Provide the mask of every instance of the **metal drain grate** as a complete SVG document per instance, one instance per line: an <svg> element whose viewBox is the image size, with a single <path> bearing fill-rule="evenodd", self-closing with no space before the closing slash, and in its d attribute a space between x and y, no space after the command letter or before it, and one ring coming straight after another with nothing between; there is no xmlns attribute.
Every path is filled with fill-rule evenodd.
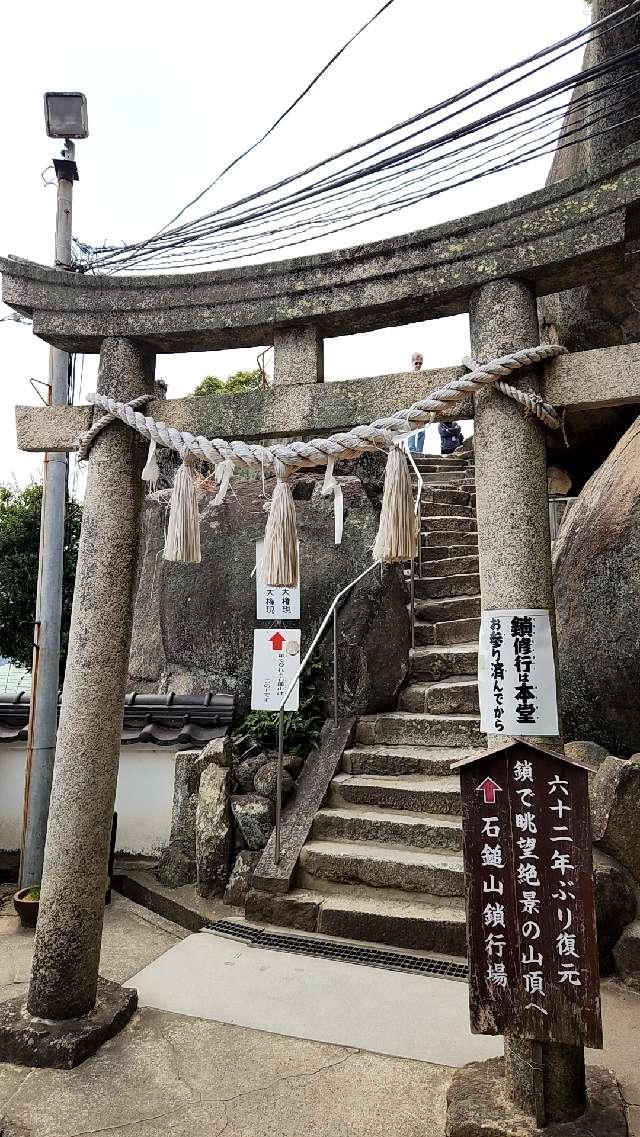
<svg viewBox="0 0 640 1137"><path fill-rule="evenodd" d="M398 971L464 980L468 979L468 968L466 963L458 963L360 946L331 941L278 933L223 920L210 923L203 930L225 935L259 947L324 958Z"/></svg>

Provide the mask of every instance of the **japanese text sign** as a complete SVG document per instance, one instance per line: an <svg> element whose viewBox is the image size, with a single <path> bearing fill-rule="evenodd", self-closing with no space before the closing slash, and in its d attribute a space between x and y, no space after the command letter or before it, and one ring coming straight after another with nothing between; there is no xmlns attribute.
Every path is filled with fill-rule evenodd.
<svg viewBox="0 0 640 1137"><path fill-rule="evenodd" d="M263 557L264 541L260 539L256 544L256 615L258 620L272 620L276 621L291 620L298 620L300 616L300 588L286 588L269 586L263 583L261 569Z"/></svg>
<svg viewBox="0 0 640 1137"><path fill-rule="evenodd" d="M300 661L300 629L254 629L251 709L278 711L283 698L297 671ZM286 711L297 711L299 706L299 685L297 681L285 706Z"/></svg>
<svg viewBox="0 0 640 1137"><path fill-rule="evenodd" d="M474 1033L499 1034L510 1032L529 1039L595 1047L602 1046L591 837L586 769L526 743L513 743L460 766L463 815L463 841L470 977L469 986L471 1028Z"/></svg>
<svg viewBox="0 0 640 1137"><path fill-rule="evenodd" d="M488 610L482 613L479 648L478 673L481 720L481 729L484 733L523 736L530 735L551 737L559 734L554 659L549 614L546 610Z"/></svg>

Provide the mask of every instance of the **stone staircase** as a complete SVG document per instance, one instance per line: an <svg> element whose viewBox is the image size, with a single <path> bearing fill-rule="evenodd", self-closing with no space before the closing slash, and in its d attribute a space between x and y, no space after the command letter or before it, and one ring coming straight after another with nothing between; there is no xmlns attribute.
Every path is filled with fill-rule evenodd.
<svg viewBox="0 0 640 1137"><path fill-rule="evenodd" d="M450 773L450 762L485 745L478 713L477 654L480 608L473 458L455 456L444 459L423 457L417 461L424 480L422 495L422 576L415 581L415 648L411 654L411 680L400 696L396 711L359 718L354 748L346 751L324 807L316 815L311 833L299 856L295 888L282 901L291 908L313 905L318 912L316 931L343 937L457 955L466 953L459 778Z"/></svg>

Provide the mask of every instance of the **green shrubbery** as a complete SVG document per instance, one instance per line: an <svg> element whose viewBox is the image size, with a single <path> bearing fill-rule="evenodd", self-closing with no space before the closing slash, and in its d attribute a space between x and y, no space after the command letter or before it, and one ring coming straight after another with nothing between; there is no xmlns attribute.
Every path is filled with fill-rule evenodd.
<svg viewBox="0 0 640 1137"><path fill-rule="evenodd" d="M319 742L321 729L326 717L326 701L320 693L319 685L322 672L322 665L318 659L309 664L301 679L300 690L300 703L298 712L286 712L284 718L284 749L287 753L305 757ZM243 734L248 734L266 749L273 750L278 748L278 730L279 716L277 712L259 711L252 711L244 718L239 728Z"/></svg>

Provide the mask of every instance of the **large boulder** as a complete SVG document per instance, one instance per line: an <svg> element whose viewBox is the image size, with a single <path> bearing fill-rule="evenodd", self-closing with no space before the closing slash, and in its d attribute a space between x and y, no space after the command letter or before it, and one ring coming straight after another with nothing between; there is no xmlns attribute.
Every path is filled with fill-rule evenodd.
<svg viewBox="0 0 640 1137"><path fill-rule="evenodd" d="M232 839L232 830L229 808L231 774L229 769L211 764L201 773L196 813L196 842L197 892L204 897L223 894L229 874Z"/></svg>
<svg viewBox="0 0 640 1137"><path fill-rule="evenodd" d="M375 713L396 707L397 697L408 673L408 651L410 643L410 620L407 608L406 586L400 571L396 566L386 566L381 569L374 569L348 596L338 613L338 635L337 640L339 712L346 715ZM325 639L320 653L325 665L325 676L329 677L333 664L333 637ZM333 695L327 678L326 683L327 697L332 699Z"/></svg>
<svg viewBox="0 0 640 1137"><path fill-rule="evenodd" d="M275 820L275 807L274 803L256 793L231 797L231 808L233 817L245 843L249 850L255 851L263 849L266 845L271 834Z"/></svg>
<svg viewBox="0 0 640 1137"><path fill-rule="evenodd" d="M159 880L168 887L175 887L196 881L196 819L201 778L204 771L211 766L227 768L231 763L231 740L225 736L211 740L202 750L180 751L176 754L174 772L174 787L170 839L168 847L162 852L156 873Z"/></svg>
<svg viewBox="0 0 640 1137"><path fill-rule="evenodd" d="M245 901L251 885L252 876L256 866L262 855L261 851L253 851L245 849L237 855L224 895L224 903L232 906L244 907Z"/></svg>
<svg viewBox="0 0 640 1137"><path fill-rule="evenodd" d="M640 37L640 13L635 12L623 20L614 21L586 44L582 69L617 60L615 83L601 88L598 104L599 128L590 130L588 120L593 108L583 99L584 87L577 85L567 113L548 180L552 183L589 171L595 171L600 163L611 158L614 152L640 141L640 81L634 52ZM597 273L590 284L543 297L539 301L542 340L546 342L559 342L574 351L638 342L640 338L640 278L638 254L639 242L628 233L624 270L615 274ZM570 446L566 449L560 431L549 433L548 446L554 460L569 470L578 489L603 460L634 418L633 407L568 408L566 425ZM591 21L599 21L619 8L619 0L591 0ZM603 386L606 382L606 363L603 363Z"/></svg>
<svg viewBox="0 0 640 1137"><path fill-rule="evenodd" d="M260 477L237 477L224 503L216 508L207 493L200 493L202 563L194 565L173 564L162 559L168 490L147 497L130 664L130 682L135 689L198 693L207 688L235 693L240 714L250 707L253 632L256 622L254 571L256 541L263 537L273 479L263 485ZM341 546L334 546L333 500L321 495L322 475L305 473L292 481L300 538L302 647L309 643L336 594L369 565L378 524L378 504L373 489L354 477L341 478L344 503L344 532ZM402 569L392 567L382 574L376 569L352 592L340 611L340 679L354 713L390 709L408 673L410 634ZM325 688L331 692L330 640L330 633L325 638ZM384 650L384 667L380 666L380 650Z"/></svg>
<svg viewBox="0 0 640 1137"><path fill-rule="evenodd" d="M635 920L626 927L614 948L613 952L617 973L624 982L635 990L640 991L640 920Z"/></svg>
<svg viewBox="0 0 640 1137"><path fill-rule="evenodd" d="M195 880L196 872L195 832L198 789L201 770L201 750L190 750L178 752L175 759L174 776L174 788L170 839L169 846L163 851L156 871L159 881L169 887L177 887Z"/></svg>
<svg viewBox="0 0 640 1137"><path fill-rule="evenodd" d="M637 910L636 889L632 878L629 873L611 857L598 850L594 850L593 861L597 935L601 975L611 974L615 968L613 950L626 926L635 918Z"/></svg>
<svg viewBox="0 0 640 1137"><path fill-rule="evenodd" d="M597 771L608 756L606 749L590 741L581 741L577 740L564 744L564 751L566 755L574 760L587 766L591 777Z"/></svg>
<svg viewBox="0 0 640 1137"><path fill-rule="evenodd" d="M610 756L601 764L590 789L593 838L600 848L609 853L631 872L636 880L640 883L640 753L626 760Z"/></svg>
<svg viewBox="0 0 640 1137"><path fill-rule="evenodd" d="M277 796L277 774L278 764L277 760L271 760L262 766L255 775L254 782L255 792L275 803ZM281 801L285 801L294 793L296 783L284 767L281 774Z"/></svg>
<svg viewBox="0 0 640 1137"><path fill-rule="evenodd" d="M640 749L640 685L638 675L640 660L640 441L640 418L637 419L583 490L563 521L554 549L554 579L562 703L565 729L569 737L591 739L606 748L609 753L628 755Z"/></svg>

